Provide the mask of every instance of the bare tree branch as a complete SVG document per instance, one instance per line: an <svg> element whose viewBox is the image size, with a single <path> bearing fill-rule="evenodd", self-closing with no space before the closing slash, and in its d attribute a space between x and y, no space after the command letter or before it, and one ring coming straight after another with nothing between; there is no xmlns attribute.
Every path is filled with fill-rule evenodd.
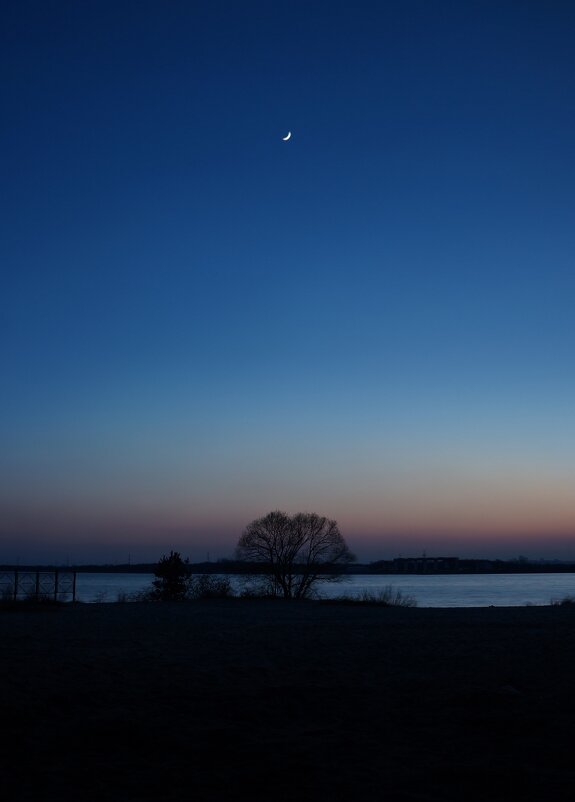
<svg viewBox="0 0 575 802"><path fill-rule="evenodd" d="M275 594L289 598L307 598L313 594L315 585L322 581L334 581L341 573L342 568L355 559L339 530L336 521L311 513L298 513L291 517L282 511L274 511L248 525L239 540L236 552L239 560L263 563Z"/></svg>

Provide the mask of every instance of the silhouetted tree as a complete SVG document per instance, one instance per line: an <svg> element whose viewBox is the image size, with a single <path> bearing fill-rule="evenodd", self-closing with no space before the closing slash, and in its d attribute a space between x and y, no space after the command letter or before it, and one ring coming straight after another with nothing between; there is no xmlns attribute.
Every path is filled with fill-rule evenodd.
<svg viewBox="0 0 575 802"><path fill-rule="evenodd" d="M183 560L179 552L171 551L169 556L164 555L158 563L154 572L156 579L153 580L153 597L162 601L180 601L185 599L187 594L190 572L188 567L189 563L189 559Z"/></svg>
<svg viewBox="0 0 575 802"><path fill-rule="evenodd" d="M291 517L284 512L274 511L264 517L254 520L247 526L238 543L236 554L238 559L263 564L264 572L268 579L270 594L289 598L305 599L312 595L316 584L322 581L336 581L341 578L341 569L355 559L339 530L335 521L313 513L298 513Z"/></svg>

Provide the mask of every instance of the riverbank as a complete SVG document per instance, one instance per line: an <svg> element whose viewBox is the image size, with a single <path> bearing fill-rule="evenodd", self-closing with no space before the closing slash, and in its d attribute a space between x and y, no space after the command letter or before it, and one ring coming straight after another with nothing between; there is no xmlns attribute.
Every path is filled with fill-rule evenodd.
<svg viewBox="0 0 575 802"><path fill-rule="evenodd" d="M572 734L575 711L575 612L572 608L404 609L264 601L225 600L182 604L92 604L3 613L0 617L0 703L4 734L9 742L1 788L11 800L79 798L83 800L206 800L335 800L472 800L484 802L574 798L575 780L572 758Z"/></svg>
<svg viewBox="0 0 575 802"><path fill-rule="evenodd" d="M320 583L317 590L324 597L377 595L389 588L415 598L419 607L498 607L536 605L548 605L551 601L575 596L575 574L470 574L466 575L407 575L403 576L375 575L349 575L340 583ZM154 574L99 573L78 573L75 584L76 600L83 602L113 602L137 597L140 592L151 589ZM36 586L48 596L53 596L55 576L48 574L43 576L38 584L34 574L21 573L18 579L19 598L33 597ZM70 600L73 580L63 572L58 579L58 591L68 588L68 593L58 593L59 600ZM247 589L241 577L230 575L215 575L229 581L232 591L239 596ZM14 583L3 584L0 576L0 598L13 597Z"/></svg>

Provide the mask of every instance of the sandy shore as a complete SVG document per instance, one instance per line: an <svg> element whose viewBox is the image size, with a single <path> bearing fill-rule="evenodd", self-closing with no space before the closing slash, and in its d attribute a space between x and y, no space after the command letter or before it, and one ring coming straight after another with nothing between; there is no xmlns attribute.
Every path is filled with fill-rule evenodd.
<svg viewBox="0 0 575 802"><path fill-rule="evenodd" d="M397 800L570 800L575 798L573 739L575 732L575 610L562 608L404 609L234 600L175 604L71 605L58 609L0 613L0 716L9 748L3 751L2 797L11 800L241 800Z"/></svg>

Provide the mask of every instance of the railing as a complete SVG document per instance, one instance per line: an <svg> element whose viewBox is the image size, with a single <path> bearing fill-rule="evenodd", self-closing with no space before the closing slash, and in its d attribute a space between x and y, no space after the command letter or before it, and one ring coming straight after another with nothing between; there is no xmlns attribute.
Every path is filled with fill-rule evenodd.
<svg viewBox="0 0 575 802"><path fill-rule="evenodd" d="M65 601L76 601L76 571L61 570L57 569L51 570L22 571L16 570L0 572L0 599L8 601L24 600L37 601L47 600L64 602Z"/></svg>

